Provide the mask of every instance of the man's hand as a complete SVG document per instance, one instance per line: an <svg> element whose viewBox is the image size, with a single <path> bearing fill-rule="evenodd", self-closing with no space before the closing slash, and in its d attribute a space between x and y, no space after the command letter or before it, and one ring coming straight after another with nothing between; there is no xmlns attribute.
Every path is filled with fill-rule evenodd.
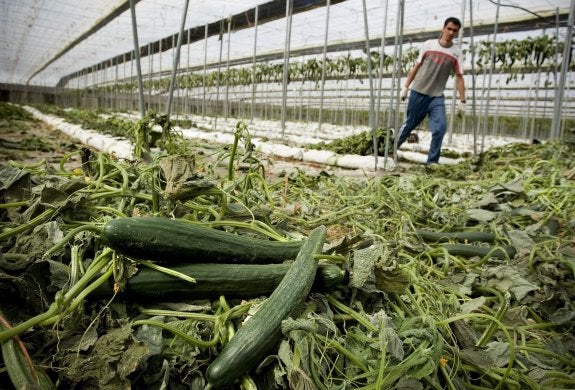
<svg viewBox="0 0 575 390"><path fill-rule="evenodd" d="M408 91L409 90L405 87L403 87L400 92L400 99L403 101L405 101L407 97Z"/></svg>
<svg viewBox="0 0 575 390"><path fill-rule="evenodd" d="M456 112L457 110L457 116L460 117L464 116L465 114L466 105L464 101L460 101L457 106Z"/></svg>

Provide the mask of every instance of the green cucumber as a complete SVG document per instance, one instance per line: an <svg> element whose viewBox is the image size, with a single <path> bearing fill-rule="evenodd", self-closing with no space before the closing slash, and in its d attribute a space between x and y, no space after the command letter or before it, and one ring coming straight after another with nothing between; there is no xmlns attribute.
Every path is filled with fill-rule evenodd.
<svg viewBox="0 0 575 390"><path fill-rule="evenodd" d="M421 230L416 230L416 232L424 241L429 242L447 242L451 241L466 242L495 242L495 235L491 233L485 232L466 231L460 232L441 232Z"/></svg>
<svg viewBox="0 0 575 390"><path fill-rule="evenodd" d="M179 301L189 299L211 298L223 295L229 298L251 298L264 295L269 295L279 284L291 266L291 262L277 264L218 264L212 263L170 265L170 269L194 278L197 283L190 283L174 276L149 268L143 267L133 276L127 280L123 291L118 294L118 299L130 301ZM344 271L339 266L329 263L319 265L312 289L316 291L327 291L342 283L344 279ZM113 281L101 285L89 295L91 299L110 299L113 295Z"/></svg>
<svg viewBox="0 0 575 390"><path fill-rule="evenodd" d="M19 341L15 336L1 343L1 355L4 362L4 368L15 389L30 389L47 390L56 388L46 372L40 367L35 365L32 361L27 359L23 352L18 345ZM0 331L9 329L0 322Z"/></svg>
<svg viewBox="0 0 575 390"><path fill-rule="evenodd" d="M503 247L483 246L463 244L444 244L440 246L447 250L449 254L462 256L463 257L471 257L478 256L483 258L488 255L495 258L514 258L517 252L515 246L508 245Z"/></svg>
<svg viewBox="0 0 575 390"><path fill-rule="evenodd" d="M299 252L295 261L280 283L270 296L263 303L257 312L241 326L210 365L207 370L206 377L210 388L218 388L231 383L257 366L273 349L282 338L281 325L282 321L294 314L308 295L314 280L318 265L314 257L322 248L325 239L326 229L323 225L312 231L308 239Z"/></svg>
<svg viewBox="0 0 575 390"><path fill-rule="evenodd" d="M280 263L288 259L295 259L304 241L282 242L255 238L206 227L181 220L158 217L115 218L104 225L101 236L105 244L120 253L133 258L169 262L197 262L244 263L260 264Z"/></svg>

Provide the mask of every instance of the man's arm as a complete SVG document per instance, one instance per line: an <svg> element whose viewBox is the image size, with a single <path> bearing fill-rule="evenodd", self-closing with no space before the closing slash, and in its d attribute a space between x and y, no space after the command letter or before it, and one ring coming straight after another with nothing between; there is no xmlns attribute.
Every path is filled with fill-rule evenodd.
<svg viewBox="0 0 575 390"><path fill-rule="evenodd" d="M415 76L421 65L421 63L418 63L412 67L408 73L407 76L404 86L401 88L400 93L400 97L403 102L407 97L408 91L409 86L415 77Z"/></svg>
<svg viewBox="0 0 575 390"><path fill-rule="evenodd" d="M459 95L459 98L462 103L465 103L466 98L465 95L465 86L464 79L462 75L456 75L456 87L458 91Z"/></svg>
<svg viewBox="0 0 575 390"><path fill-rule="evenodd" d="M422 63L417 63L411 68L407 75L407 77L404 85L406 90L407 89L408 89L411 83L415 77Z"/></svg>

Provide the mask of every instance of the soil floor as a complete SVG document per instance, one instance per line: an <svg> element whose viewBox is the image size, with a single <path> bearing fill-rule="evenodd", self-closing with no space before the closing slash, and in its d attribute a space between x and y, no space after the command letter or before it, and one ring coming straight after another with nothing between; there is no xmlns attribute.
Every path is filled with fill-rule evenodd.
<svg viewBox="0 0 575 390"><path fill-rule="evenodd" d="M77 150L78 142L69 137L64 133L41 121L37 121L21 120L8 122L0 117L0 164L16 164L24 166L31 166L44 163L58 167L63 157ZM76 167L80 167L80 160L78 156L74 156L64 163L66 169L72 169Z"/></svg>

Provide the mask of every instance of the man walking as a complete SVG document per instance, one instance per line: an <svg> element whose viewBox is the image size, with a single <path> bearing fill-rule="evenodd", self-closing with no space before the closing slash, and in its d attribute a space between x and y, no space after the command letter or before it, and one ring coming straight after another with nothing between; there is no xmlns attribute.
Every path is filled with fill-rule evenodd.
<svg viewBox="0 0 575 390"><path fill-rule="evenodd" d="M426 41L414 67L409 71L403 88L400 93L401 99L405 100L411 85L405 121L399 131L399 137L397 143L398 148L404 143L412 131L423 121L425 117L429 115L429 125L432 137L426 165L438 163L440 156L442 142L447 128L446 120L445 101L443 93L449 76L454 72L456 85L460 101L457 107L457 111L460 116L465 110L465 88L461 61L462 55L460 48L453 43L453 39L458 36L462 23L456 17L450 17L445 20L440 38Z"/></svg>

